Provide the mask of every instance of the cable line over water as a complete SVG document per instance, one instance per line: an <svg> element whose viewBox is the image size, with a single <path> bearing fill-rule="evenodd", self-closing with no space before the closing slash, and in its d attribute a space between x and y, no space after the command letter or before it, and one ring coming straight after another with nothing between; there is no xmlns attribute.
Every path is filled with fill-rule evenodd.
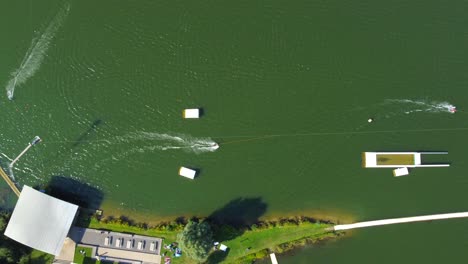
<svg viewBox="0 0 468 264"><path fill-rule="evenodd" d="M420 129L398 130L386 130L364 131L360 131L326 132L314 132L304 133L282 134L274 134L259 136L250 135L228 136L217 136L212 138L246 138L248 139L243 139L224 142L219 143L223 145L243 142L250 141L266 139L270 138L287 137L319 136L340 135L360 135L367 134L390 133L405 133L428 132L433 132L456 131L467 131L468 127L461 127L459 128L438 128Z"/></svg>
<svg viewBox="0 0 468 264"><path fill-rule="evenodd" d="M277 134L255 135L238 135L216 136L210 136L210 138L219 139L242 138L238 140L226 141L225 142L221 141L219 143L223 145L266 139L274 138L289 137L296 137L319 136L348 135L363 135L368 134L391 133L407 133L430 132L445 132L464 131L468 131L468 127L461 127L457 128L435 128L419 129L397 130L385 130L363 131L321 132L289 133L291 134ZM77 142L72 140L67 140L47 141L47 140L43 143L53 144L72 143ZM97 139L95 140L84 140L79 142L85 143L100 142L105 142L109 143L113 140L109 139Z"/></svg>

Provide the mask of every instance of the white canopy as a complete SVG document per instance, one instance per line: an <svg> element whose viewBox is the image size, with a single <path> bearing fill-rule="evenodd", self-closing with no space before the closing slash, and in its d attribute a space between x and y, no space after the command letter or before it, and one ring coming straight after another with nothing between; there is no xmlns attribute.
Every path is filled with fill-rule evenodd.
<svg viewBox="0 0 468 264"><path fill-rule="evenodd" d="M33 248L56 256L60 254L64 241L68 233L79 206L55 198L45 194L25 185L22 190L5 232L6 236L18 242Z"/></svg>

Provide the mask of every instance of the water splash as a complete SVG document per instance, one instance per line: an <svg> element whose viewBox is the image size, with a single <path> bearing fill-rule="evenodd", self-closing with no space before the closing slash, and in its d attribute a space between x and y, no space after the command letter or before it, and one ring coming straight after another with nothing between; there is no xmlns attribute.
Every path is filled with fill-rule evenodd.
<svg viewBox="0 0 468 264"><path fill-rule="evenodd" d="M29 48L19 67L11 73L11 77L6 86L7 96L9 100L13 99L16 86L21 85L34 75L36 71L40 68L42 62L45 57L50 44L59 28L60 28L68 14L71 6L67 3L63 8L61 8L39 37L33 39Z"/></svg>
<svg viewBox="0 0 468 264"><path fill-rule="evenodd" d="M193 152L197 154L202 153L208 152L212 152L216 151L220 146L210 138L197 138L187 135L177 134L179 135L172 135L164 133L148 132L136 132L120 138L120 140L125 141L159 141L160 143L155 145L147 146L146 145L146 149L153 150L169 150L180 149Z"/></svg>
<svg viewBox="0 0 468 264"><path fill-rule="evenodd" d="M456 112L456 107L448 102L443 102L423 100L399 99L389 99L385 100L385 104L398 104L400 108L405 114L409 114L418 112L441 113L452 113L452 114Z"/></svg>

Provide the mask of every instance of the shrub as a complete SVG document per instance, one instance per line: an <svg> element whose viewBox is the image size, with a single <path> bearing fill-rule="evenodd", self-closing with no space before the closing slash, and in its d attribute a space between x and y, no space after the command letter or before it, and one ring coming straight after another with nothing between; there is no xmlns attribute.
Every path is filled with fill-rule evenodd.
<svg viewBox="0 0 468 264"><path fill-rule="evenodd" d="M189 221L182 232L177 236L180 244L180 248L191 258L199 262L202 262L206 260L209 254L209 252L213 244L213 233L211 227L208 222L204 221L200 222Z"/></svg>

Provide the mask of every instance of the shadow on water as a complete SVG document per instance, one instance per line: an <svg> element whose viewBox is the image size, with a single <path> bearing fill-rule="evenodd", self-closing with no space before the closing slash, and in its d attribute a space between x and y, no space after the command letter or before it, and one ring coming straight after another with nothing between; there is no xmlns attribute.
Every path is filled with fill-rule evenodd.
<svg viewBox="0 0 468 264"><path fill-rule="evenodd" d="M261 198L257 197L255 198L238 198L230 201L228 204L212 213L208 218L212 223L221 224L225 224L230 225L234 227L240 228L244 227L249 226L258 222L260 217L265 213L267 208L267 203L263 202Z"/></svg>
<svg viewBox="0 0 468 264"><path fill-rule="evenodd" d="M100 119L96 119L90 126L89 128L80 135L78 137L74 142L72 146L72 148L74 148L90 140L91 136L97 132L97 128L101 125L102 125L103 121Z"/></svg>
<svg viewBox="0 0 468 264"><path fill-rule="evenodd" d="M46 192L50 195L57 198L77 205L84 208L97 209L99 208L102 202L103 198L103 192L92 186L86 183L81 182L71 178L62 176L53 176L50 181L47 185Z"/></svg>
<svg viewBox="0 0 468 264"><path fill-rule="evenodd" d="M104 196L102 191L90 185L68 177L60 176L53 176L46 187L46 193L54 197L79 206L78 216L74 225L85 227L88 227L92 219L91 217L96 214L96 209L100 208ZM81 240L80 234L73 234L73 240L77 241Z"/></svg>
<svg viewBox="0 0 468 264"><path fill-rule="evenodd" d="M239 198L232 200L226 205L212 213L207 219L212 223L215 241L219 241L221 242L231 240L242 235L252 225L258 223L260 218L267 210L267 205L261 198L258 197L254 198ZM207 263L221 263L226 258L229 253L229 249L225 252L218 250L213 252L208 258Z"/></svg>

